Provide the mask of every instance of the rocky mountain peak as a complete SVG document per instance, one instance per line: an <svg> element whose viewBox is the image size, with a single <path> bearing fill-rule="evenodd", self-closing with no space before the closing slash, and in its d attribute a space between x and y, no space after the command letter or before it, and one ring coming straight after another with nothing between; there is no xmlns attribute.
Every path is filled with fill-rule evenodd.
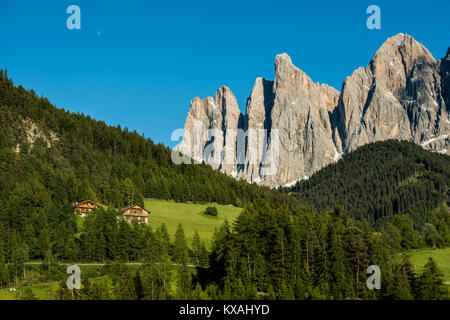
<svg viewBox="0 0 450 320"><path fill-rule="evenodd" d="M439 69L441 77L442 93L444 101L447 107L447 110L450 111L450 57L450 46L447 50L446 57L440 60L439 63Z"/></svg>
<svg viewBox="0 0 450 320"><path fill-rule="evenodd" d="M313 81L311 80L309 76L293 64L289 54L283 53L276 56L275 61L275 81L274 85L277 90L283 89L290 90L297 90L301 88L304 88L308 90L314 85Z"/></svg>
<svg viewBox="0 0 450 320"><path fill-rule="evenodd" d="M292 65L292 61L290 57L287 53L283 53L276 55L275 60L275 67L277 70L278 66L285 65Z"/></svg>
<svg viewBox="0 0 450 320"><path fill-rule="evenodd" d="M431 151L450 154L450 66L449 49L446 57L437 62L425 47L408 35L400 33L386 40L365 68L360 67L344 80L341 92L325 84L314 83L308 75L294 65L289 55L283 52L275 57L275 81L257 78L247 101L245 116L241 114L236 100L229 87L221 87L214 96L203 99L196 98L192 101L185 128L198 138L194 141L185 136L178 149L184 153L197 148L200 153L214 145L214 151L208 152L221 161L212 166L236 178L271 186L289 185L307 177L331 162L336 161L346 153L364 144L380 140L393 139L412 141ZM221 133L213 139L205 133L200 134L196 131L198 127L217 129ZM276 164L276 174L264 170L267 166ZM245 141L235 135L238 130L245 131Z"/></svg>
<svg viewBox="0 0 450 320"><path fill-rule="evenodd" d="M406 85L406 80L413 68L415 64L419 62L423 64L435 64L436 61L429 51L420 43L410 36L400 33L387 39L383 44L376 52L369 64L368 68L377 79L378 80L377 85L383 85L387 88L392 89L391 93L401 87Z"/></svg>
<svg viewBox="0 0 450 320"><path fill-rule="evenodd" d="M215 99L225 99L236 100L233 93L232 92L229 87L225 86L222 86L217 90L215 95Z"/></svg>

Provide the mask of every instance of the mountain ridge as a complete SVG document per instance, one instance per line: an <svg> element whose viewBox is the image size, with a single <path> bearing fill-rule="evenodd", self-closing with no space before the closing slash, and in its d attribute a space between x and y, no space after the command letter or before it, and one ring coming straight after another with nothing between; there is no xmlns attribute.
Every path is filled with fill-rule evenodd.
<svg viewBox="0 0 450 320"><path fill-rule="evenodd" d="M236 100L229 87L221 87L216 95L222 90L227 92L227 99L215 99L215 112L209 112L207 105L212 98L191 100L191 110L195 108L196 114L189 112L184 128L188 133L176 148L198 161L205 161L217 169L236 178L273 187L294 183L309 176L326 165L336 161L348 152L370 142L391 139L411 141L429 150L450 154L449 49L445 58L437 61L425 47L410 36L401 33L387 39L374 55L366 67L360 67L344 80L340 91L326 84L314 83L309 76L293 64L287 53L278 54L275 59L275 77L273 81L257 77L247 102L244 114L240 112ZM265 174L264 169L268 163L275 164L277 168L276 174ZM239 136L239 129L245 133Z"/></svg>

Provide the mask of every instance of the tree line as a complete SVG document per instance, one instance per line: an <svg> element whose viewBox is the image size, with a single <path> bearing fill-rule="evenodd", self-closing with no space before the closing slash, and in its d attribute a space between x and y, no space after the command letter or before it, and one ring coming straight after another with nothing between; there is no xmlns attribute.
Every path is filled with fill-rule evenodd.
<svg viewBox="0 0 450 320"><path fill-rule="evenodd" d="M389 140L365 145L348 154L336 163L327 166L316 173L310 179L301 181L291 188L281 188L280 191L287 193L297 198L302 204L316 208L321 212L330 210L337 205L342 206L351 217L358 220L365 221L378 230L391 221L404 233L417 233L410 236L416 239L405 245L410 248L431 247L442 247L450 245L449 221L448 208L450 204L450 156L427 151L415 144L403 141Z"/></svg>
<svg viewBox="0 0 450 320"><path fill-rule="evenodd" d="M100 274L92 275L88 272L83 278L81 289L72 291L66 287L66 276L59 260L48 254L39 270L43 280L57 281L59 287L49 290L49 299L130 299L134 300L201 299L290 299L310 300L315 299L448 299L448 290L443 280L443 276L436 263L430 258L422 272L417 273L402 247L401 239L395 233L395 227L390 225L380 233L374 233L368 223L352 220L339 206L326 213L305 210L294 215L282 208L274 209L267 204L260 203L256 206L249 205L232 225L226 222L215 233L211 252L207 251L198 234L194 236L192 243L188 244L181 224L172 240L163 224L154 231L146 225L130 224L118 219L114 212L101 209L87 218L80 241L87 262L91 256L107 261ZM20 260L20 253L15 253L10 264L4 264L5 259L0 259L0 286L7 285L15 277L21 277L26 259ZM381 272L381 290L369 290L366 285L367 276L366 270L369 265L379 265ZM18 294L19 298L32 299L32 293L22 290ZM129 261L137 261L142 263L136 266L125 265ZM133 242L138 244L139 248L131 246Z"/></svg>

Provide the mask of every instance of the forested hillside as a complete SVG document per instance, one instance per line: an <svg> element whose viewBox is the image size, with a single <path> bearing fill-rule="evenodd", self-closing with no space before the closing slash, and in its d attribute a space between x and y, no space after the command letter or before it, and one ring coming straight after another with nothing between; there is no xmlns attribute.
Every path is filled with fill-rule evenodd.
<svg viewBox="0 0 450 320"><path fill-rule="evenodd" d="M32 90L28 92L21 87L15 87L4 71L0 71L0 161L2 168L1 199L3 203L22 189L41 191L40 200L63 204L89 199L119 207L133 203L143 203L143 197L167 199L182 201L216 202L241 206L254 197L273 197L280 199L276 192L243 183L212 170L207 165L176 165L172 163L169 149L124 128L108 126L103 121L96 121L87 116L70 113L52 106L46 98L39 98Z"/></svg>
<svg viewBox="0 0 450 320"><path fill-rule="evenodd" d="M83 115L70 113L52 106L48 100L13 84L4 71L0 73L0 249L0 287L21 285L30 282L59 284L58 291L48 293L54 299L328 299L418 298L437 299L448 297L437 267L432 262L417 279L406 256L399 264L393 257L404 249L450 245L450 214L444 203L448 197L448 158L423 152L410 145L392 142L370 145L382 149L385 154L366 156L357 152L348 155L349 159L365 159L348 167L346 159L321 171L309 181L310 198L306 198L302 183L296 186L300 200L311 207L302 206L298 199L271 189L235 180L204 165L174 165L171 161L170 150L126 129L112 127ZM210 253L196 232L191 243L187 243L182 224L178 228L172 240L164 224L154 229L145 224L129 223L120 218L116 209L131 203L142 203L144 197L199 202L215 202L245 207L233 226L226 222L214 235ZM102 275L83 277L83 289L72 292L66 288L67 275L60 262L106 262ZM413 195L402 202L402 212L373 212L373 219L364 208L362 202L375 203L382 201L386 185ZM384 222L375 233L370 224L352 218L374 222L395 213L416 213L428 213L425 230L414 228L410 215L395 215L401 219ZM371 291L365 286L367 265L376 264L382 268L384 281L380 291ZM81 223L74 215L73 202L91 199L106 205L87 215ZM42 260L31 273L27 271L26 261ZM356 178L367 171L366 186ZM131 269L123 262L139 262ZM18 297L31 297L30 292L24 292Z"/></svg>
<svg viewBox="0 0 450 320"><path fill-rule="evenodd" d="M263 188L243 182L239 182L204 165L176 165L172 163L170 149L125 128L113 127L84 115L71 113L53 106L46 98L37 96L33 90L27 91L21 86L15 87L5 72L0 71L0 199L0 235L1 243L9 258L14 242L19 243L19 239L26 240L28 247L33 248L31 242L44 235L60 245L63 236L70 240L78 231L74 220L72 203L90 199L112 207L119 208L135 203L143 205L143 198L172 199L176 201L211 202L241 206L258 198L265 199L274 206L283 205L294 207L296 201L269 188ZM43 257L43 251L35 249L29 252L31 258ZM65 255L60 251L59 256Z"/></svg>
<svg viewBox="0 0 450 320"><path fill-rule="evenodd" d="M372 143L359 148L336 163L328 166L314 174L310 179L301 181L291 188L282 190L292 194L304 203L311 205L321 211L331 210L335 205L341 205L354 218L361 220L367 220L372 224L380 219L390 217L399 214L409 214L419 221L444 202L449 205L450 197L450 156L429 152L412 143L402 141L390 140L381 142Z"/></svg>
<svg viewBox="0 0 450 320"><path fill-rule="evenodd" d="M229 225L225 225L216 233L214 246L211 256L211 276L223 291L223 298L228 299L256 299L260 298L301 299L439 299L447 297L445 285L434 262L430 262L427 268L434 269L428 273L434 274L428 278L427 271L418 276L407 255L400 259L394 259L396 253L401 250L403 235L398 228L390 224L380 233L374 233L368 224L353 220L339 207L330 212L322 213L306 210L301 214L292 216L285 212L260 206L256 208L248 208L238 219L232 230ZM378 265L382 271L381 290L368 290L366 285L367 277L366 269L370 265ZM262 297L258 295L262 292L268 295ZM432 298L425 293L432 291ZM433 281L436 286L426 284Z"/></svg>

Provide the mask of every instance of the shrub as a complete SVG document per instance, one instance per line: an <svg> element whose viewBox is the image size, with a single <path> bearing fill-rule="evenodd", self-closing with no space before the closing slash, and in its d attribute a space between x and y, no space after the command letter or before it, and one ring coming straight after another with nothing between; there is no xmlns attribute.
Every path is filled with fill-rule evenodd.
<svg viewBox="0 0 450 320"><path fill-rule="evenodd" d="M218 214L217 208L213 206L209 206L211 207L207 207L204 213L208 215L215 216L219 215Z"/></svg>

